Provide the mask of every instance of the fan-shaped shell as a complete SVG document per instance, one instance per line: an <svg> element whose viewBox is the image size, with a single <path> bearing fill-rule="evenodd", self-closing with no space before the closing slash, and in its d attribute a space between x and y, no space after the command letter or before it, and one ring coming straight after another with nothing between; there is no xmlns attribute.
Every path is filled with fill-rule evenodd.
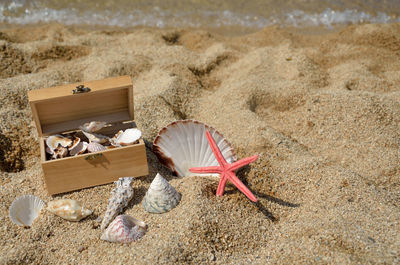
<svg viewBox="0 0 400 265"><path fill-rule="evenodd" d="M9 210L9 215L12 222L18 225L25 226L31 226L33 222L37 217L44 206L44 202L38 197L33 195L26 195L16 198L13 202Z"/></svg>
<svg viewBox="0 0 400 265"><path fill-rule="evenodd" d="M217 144L222 154L228 163L236 161L233 149L228 141L215 129L201 122L193 120L179 120L172 123L161 129L154 141L153 146L153 151L157 156L160 162L173 171L177 175L181 177L186 176L194 176L198 174L194 173L190 173L189 168L194 167L215 166L219 165L210 147L205 134L206 129L210 132ZM218 176L218 174L209 174L211 175Z"/></svg>
<svg viewBox="0 0 400 265"><path fill-rule="evenodd" d="M47 138L46 141L47 146L52 150L55 150L58 146L67 147L72 144L73 141L70 139L61 135L52 135Z"/></svg>
<svg viewBox="0 0 400 265"><path fill-rule="evenodd" d="M101 121L94 121L86 123L79 127L82 131L89 132L95 132L103 128L108 123Z"/></svg>
<svg viewBox="0 0 400 265"><path fill-rule="evenodd" d="M70 199L59 199L61 200L50 201L48 204L47 210L58 216L62 217L64 219L71 221L79 221L84 218L93 213L91 212L93 211L83 208L78 201Z"/></svg>
<svg viewBox="0 0 400 265"><path fill-rule="evenodd" d="M111 242L123 243L127 243L131 242L136 241L143 237L147 229L147 225L142 221L140 221L128 215L118 215L114 220L108 227L102 235L100 239Z"/></svg>
<svg viewBox="0 0 400 265"><path fill-rule="evenodd" d="M103 151L107 149L106 147L100 144L95 142L92 142L88 144L87 148L88 152L92 153L97 152Z"/></svg>
<svg viewBox="0 0 400 265"><path fill-rule="evenodd" d="M119 131L111 140L111 143L116 146L125 146L133 144L140 139L140 138L142 134L140 130L136 128L129 128L122 132L123 131Z"/></svg>
<svg viewBox="0 0 400 265"><path fill-rule="evenodd" d="M168 211L174 208L179 202L182 196L176 191L174 187L170 185L168 181L163 178L158 172L156 176L150 186L143 200L142 204L145 210L151 213L163 213Z"/></svg>

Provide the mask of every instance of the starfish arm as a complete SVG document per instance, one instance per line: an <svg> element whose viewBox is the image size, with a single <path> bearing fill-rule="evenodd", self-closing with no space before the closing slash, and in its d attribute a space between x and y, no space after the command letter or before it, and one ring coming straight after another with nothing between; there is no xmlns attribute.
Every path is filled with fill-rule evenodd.
<svg viewBox="0 0 400 265"><path fill-rule="evenodd" d="M212 136L210 132L207 129L206 134L206 136L210 145L211 148L217 160L221 166L227 165L227 163L220 150L218 146Z"/></svg>
<svg viewBox="0 0 400 265"><path fill-rule="evenodd" d="M221 196L223 195L227 180L228 180L227 176L224 172L222 175L221 173L220 181L217 189L216 196Z"/></svg>
<svg viewBox="0 0 400 265"><path fill-rule="evenodd" d="M195 173L220 173L222 171L220 166L211 166L207 167L193 167L189 169L190 172Z"/></svg>
<svg viewBox="0 0 400 265"><path fill-rule="evenodd" d="M233 172L229 172L225 174L227 174L230 181L241 191L252 201L255 202L257 202L257 199L249 189L239 180Z"/></svg>
<svg viewBox="0 0 400 265"><path fill-rule="evenodd" d="M258 159L258 155L253 155L255 156L247 157L245 158L235 162L229 165L228 169L231 171L234 171L240 168L257 160Z"/></svg>

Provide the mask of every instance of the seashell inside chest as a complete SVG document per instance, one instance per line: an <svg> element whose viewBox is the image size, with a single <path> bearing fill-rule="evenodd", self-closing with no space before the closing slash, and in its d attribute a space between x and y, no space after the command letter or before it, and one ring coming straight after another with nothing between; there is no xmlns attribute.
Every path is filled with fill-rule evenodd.
<svg viewBox="0 0 400 265"><path fill-rule="evenodd" d="M148 174L148 167L144 142L141 138L130 142L129 145L124 145L126 136L120 144L114 144L113 138L118 132L136 128L134 117L134 94L132 82L130 76L122 76L100 80L28 91L28 95L36 127L38 132L44 181L49 194L56 194L113 182L121 177L130 176L136 177ZM73 94L73 90L80 85L90 88L85 92ZM128 139L132 138L130 133Z"/></svg>

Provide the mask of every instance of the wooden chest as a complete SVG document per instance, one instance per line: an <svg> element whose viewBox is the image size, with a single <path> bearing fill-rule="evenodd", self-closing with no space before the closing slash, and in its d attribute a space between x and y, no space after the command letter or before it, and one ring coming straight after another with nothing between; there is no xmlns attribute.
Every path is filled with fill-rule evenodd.
<svg viewBox="0 0 400 265"><path fill-rule="evenodd" d="M140 138L139 143L131 145L88 154L88 153L51 160L47 158L45 149L46 145L45 141L48 136L73 132L79 132L79 126L89 121L106 121L109 125L97 132L111 137L120 130L135 127L134 119L133 86L129 75L113 78L28 91L28 97L39 136L42 168L47 189L51 195L112 182L121 177L130 176L141 176L149 174L144 141ZM76 88L81 85L91 89L87 92L76 93Z"/></svg>

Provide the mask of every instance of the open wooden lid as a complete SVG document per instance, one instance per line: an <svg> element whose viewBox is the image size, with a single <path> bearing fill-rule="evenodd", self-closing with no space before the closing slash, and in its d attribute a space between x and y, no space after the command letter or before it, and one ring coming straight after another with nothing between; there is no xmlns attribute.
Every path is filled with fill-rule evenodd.
<svg viewBox="0 0 400 265"><path fill-rule="evenodd" d="M58 133L77 129L78 127L86 122L95 121L105 121L110 123L134 120L133 86L130 76L119 76L121 77L110 78L102 80L92 81L34 90L28 92L29 101L38 132L39 136L46 136ZM78 93L74 94L72 91L81 85L90 88L90 92Z"/></svg>

